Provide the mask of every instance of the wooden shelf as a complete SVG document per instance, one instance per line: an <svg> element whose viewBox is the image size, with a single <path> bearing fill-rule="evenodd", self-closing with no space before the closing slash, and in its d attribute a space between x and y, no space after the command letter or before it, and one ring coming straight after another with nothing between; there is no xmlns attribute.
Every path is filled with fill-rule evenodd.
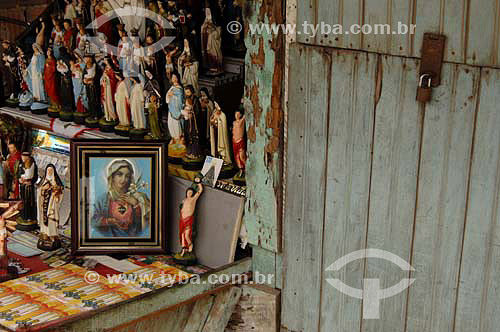
<svg viewBox="0 0 500 332"><path fill-rule="evenodd" d="M65 123L58 119L54 120L48 117L48 115L35 115L30 112L21 110L16 108L4 107L0 107L0 113L7 114L22 120L36 128L49 131L57 135L69 138L67 129L74 129L76 133L80 130L85 130L77 137L81 138L96 139L128 139L112 133L104 133L98 130L90 130L84 126L79 126L72 123ZM66 128L66 131L59 131L58 128Z"/></svg>
<svg viewBox="0 0 500 332"><path fill-rule="evenodd" d="M6 107L0 107L0 113L5 113L22 120L31 126L35 128L41 129L62 137L70 138L68 132L77 132L85 129L77 138L94 139L129 139L112 133L104 133L98 130L87 130L87 128L83 126L79 126L72 123L65 123L59 120L54 120L45 115L35 115L30 112L19 110L21 109ZM214 188L240 197L246 197L246 188L234 184L229 180L218 180ZM169 175L191 181L193 181L198 172L194 172L183 170L182 167L174 165L169 165ZM63 130L58 130L60 128Z"/></svg>

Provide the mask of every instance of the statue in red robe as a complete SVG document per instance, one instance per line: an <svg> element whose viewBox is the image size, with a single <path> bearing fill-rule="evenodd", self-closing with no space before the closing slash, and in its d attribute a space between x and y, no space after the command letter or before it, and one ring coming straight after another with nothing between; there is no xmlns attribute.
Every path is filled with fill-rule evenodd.
<svg viewBox="0 0 500 332"><path fill-rule="evenodd" d="M18 200L19 198L19 183L17 179L17 174L19 166L21 159L21 152L19 151L14 143L9 143L8 146L9 153L6 159L2 164L3 170L3 199Z"/></svg>
<svg viewBox="0 0 500 332"><path fill-rule="evenodd" d="M45 63L44 72L44 81L45 89L50 101L49 114L50 117L58 117L61 106L61 101L59 93L59 82L57 72L57 61L53 55L53 51L50 47L47 51L47 58Z"/></svg>

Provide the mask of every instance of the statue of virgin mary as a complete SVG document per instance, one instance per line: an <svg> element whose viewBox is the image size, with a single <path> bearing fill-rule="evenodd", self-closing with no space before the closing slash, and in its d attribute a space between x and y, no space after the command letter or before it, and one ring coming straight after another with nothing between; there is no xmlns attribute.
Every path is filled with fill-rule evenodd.
<svg viewBox="0 0 500 332"><path fill-rule="evenodd" d="M27 69L25 78L29 88L29 90L32 94L35 102L46 102L47 98L44 86L44 81L43 76L45 64L45 58L44 53L42 49L39 45L35 43L33 47L34 52L30 63Z"/></svg>

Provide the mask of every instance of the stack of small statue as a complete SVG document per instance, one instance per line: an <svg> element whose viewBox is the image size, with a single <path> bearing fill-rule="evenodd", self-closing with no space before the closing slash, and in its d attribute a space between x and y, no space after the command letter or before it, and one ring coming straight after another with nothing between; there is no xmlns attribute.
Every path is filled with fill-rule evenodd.
<svg viewBox="0 0 500 332"><path fill-rule="evenodd" d="M38 173L38 169L34 159L29 152L20 152L15 143L7 143L8 151L8 156L2 161L3 181L3 199L13 201L22 201L20 214L16 221L16 228L20 230L27 231L35 230L40 226L40 236L37 247L41 249L49 251L58 249L62 246L58 235L59 215L60 206L63 198L64 186L57 173L55 166L50 164L46 167L43 177L39 180Z"/></svg>
<svg viewBox="0 0 500 332"><path fill-rule="evenodd" d="M206 88L199 88L199 73L211 78L224 74L223 61L223 46L236 52L244 50L242 34L228 34L222 27L228 21L242 21L241 1L232 0L216 1L208 0L202 5L204 9L195 15L184 5L184 1L151 1L133 0L134 7L121 0L66 0L65 12L51 16L51 22L41 20L37 23L37 35L30 62L22 50L6 40L2 44L2 64L0 68L4 81L4 92L9 106L17 106L21 109L71 122L137 139L169 139L169 156L172 163L182 164L185 170L200 170L207 155L223 159L224 165L220 178L230 178L237 172L235 180L243 185L246 155L245 116L242 110L236 112L232 132L232 145L229 136L229 129L225 113ZM131 15L114 18L109 14L117 10L129 10Z"/></svg>

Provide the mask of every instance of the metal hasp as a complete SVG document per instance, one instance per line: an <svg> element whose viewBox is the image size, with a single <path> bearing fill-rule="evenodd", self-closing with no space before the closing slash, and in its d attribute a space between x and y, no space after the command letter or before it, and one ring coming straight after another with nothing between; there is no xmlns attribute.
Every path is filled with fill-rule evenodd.
<svg viewBox="0 0 500 332"><path fill-rule="evenodd" d="M441 72L443 60L446 36L438 34L430 33L425 33L423 39L421 54L421 62L420 67L419 78L426 74L431 75L431 87L436 87L440 85L441 81Z"/></svg>
<svg viewBox="0 0 500 332"><path fill-rule="evenodd" d="M421 103L426 103L431 101L432 97L432 88L439 86L441 82L441 72L443 60L446 37L442 35L430 33L424 33L423 42L421 53L421 59L419 75L419 84L417 90L416 100Z"/></svg>

